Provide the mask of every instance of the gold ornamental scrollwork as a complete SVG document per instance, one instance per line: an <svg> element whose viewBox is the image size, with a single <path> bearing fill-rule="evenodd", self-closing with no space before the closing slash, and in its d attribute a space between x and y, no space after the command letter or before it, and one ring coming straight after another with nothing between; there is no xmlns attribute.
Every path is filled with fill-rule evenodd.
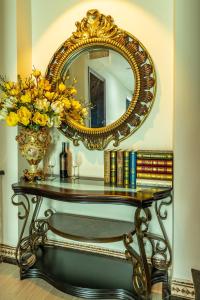
<svg viewBox="0 0 200 300"><path fill-rule="evenodd" d="M74 32L69 40L66 44L67 46L69 42L74 43L74 44L80 42L84 39L97 38L111 38L113 39L118 38L123 35L123 32L114 24L114 20L113 19L110 15L106 16L102 14L97 10L96 9L92 9L87 12L86 17L85 17L80 21L82 22L76 22L76 24L77 30Z"/></svg>
<svg viewBox="0 0 200 300"><path fill-rule="evenodd" d="M64 72L78 54L94 47L100 47L114 50L126 59L130 66L134 75L135 83L134 92L128 109L116 120L112 123L100 128L91 128L80 124L70 118L67 121L67 125L63 125L60 130L66 137L72 140L76 147L82 142L89 150L104 150L110 142L113 142L113 146L117 147L121 141L125 139L136 131L140 127L147 117L150 112L153 105L156 92L156 75L153 62L147 50L141 42L131 34L119 28L114 22L113 17L101 14L97 9L92 9L87 12L86 16L80 22L76 22L76 30L60 47L54 54L47 68L46 75L47 79L54 82L64 77Z"/></svg>

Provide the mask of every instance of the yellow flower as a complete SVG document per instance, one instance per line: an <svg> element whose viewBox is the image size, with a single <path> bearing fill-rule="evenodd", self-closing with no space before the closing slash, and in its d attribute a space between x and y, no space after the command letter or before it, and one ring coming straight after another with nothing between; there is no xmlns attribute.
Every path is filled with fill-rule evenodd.
<svg viewBox="0 0 200 300"><path fill-rule="evenodd" d="M39 92L35 87L32 91L34 97L37 97L39 94Z"/></svg>
<svg viewBox="0 0 200 300"><path fill-rule="evenodd" d="M32 71L32 75L36 78L37 78L41 75L41 71L40 71L36 69Z"/></svg>
<svg viewBox="0 0 200 300"><path fill-rule="evenodd" d="M48 80L44 79L41 79L38 84L38 86L42 89L46 91L49 91L51 89L51 85Z"/></svg>
<svg viewBox="0 0 200 300"><path fill-rule="evenodd" d="M43 89L47 91L49 91L51 89L51 85L48 80L44 79L43 80Z"/></svg>
<svg viewBox="0 0 200 300"><path fill-rule="evenodd" d="M45 96L48 100L52 100L54 96L54 92L49 92L48 90L45 94Z"/></svg>
<svg viewBox="0 0 200 300"><path fill-rule="evenodd" d="M77 94L77 90L73 87L70 89L70 93L74 95Z"/></svg>
<svg viewBox="0 0 200 300"><path fill-rule="evenodd" d="M28 87L30 89L32 89L36 87L35 81L30 79L29 79L28 83L27 81Z"/></svg>
<svg viewBox="0 0 200 300"><path fill-rule="evenodd" d="M37 111L34 115L33 119L32 119L34 123L35 123L41 126L45 126L47 123L49 118L48 117L46 114L41 114L38 112Z"/></svg>
<svg viewBox="0 0 200 300"><path fill-rule="evenodd" d="M69 99L65 98L62 100L63 105L64 103L64 108L69 109L70 109L71 105L71 103Z"/></svg>
<svg viewBox="0 0 200 300"><path fill-rule="evenodd" d="M81 122L87 114L87 110L75 97L77 91L74 85L75 79L69 87L66 81L59 81L51 85L51 82L46 77L42 76L40 70L34 69L28 78L22 79L19 75L17 82L8 81L2 80L2 91L0 91L0 119L5 119L8 125L13 126L18 123L28 127L37 129L43 126L50 127L59 127L62 122L67 122L66 118L69 116Z"/></svg>
<svg viewBox="0 0 200 300"><path fill-rule="evenodd" d="M61 92L65 91L66 89L66 87L64 83L60 83L58 87Z"/></svg>
<svg viewBox="0 0 200 300"><path fill-rule="evenodd" d="M72 105L73 109L78 110L82 109L81 108L81 105L79 101L75 100L72 100Z"/></svg>
<svg viewBox="0 0 200 300"><path fill-rule="evenodd" d="M30 103L32 99L31 100L31 95L29 92L27 93L26 94L21 96L20 99L22 103Z"/></svg>
<svg viewBox="0 0 200 300"><path fill-rule="evenodd" d="M72 111L70 114L70 115L74 120L79 121L81 118L80 114L76 111Z"/></svg>
<svg viewBox="0 0 200 300"><path fill-rule="evenodd" d="M82 108L81 113L85 118L88 114L88 112L86 108Z"/></svg>
<svg viewBox="0 0 200 300"><path fill-rule="evenodd" d="M19 110L18 108L17 114L19 118L19 122L26 126L30 123L30 119L32 115L32 114L25 106L21 106Z"/></svg>
<svg viewBox="0 0 200 300"><path fill-rule="evenodd" d="M28 84L26 83L28 82L22 82L21 85L22 89L25 90L29 88Z"/></svg>
<svg viewBox="0 0 200 300"><path fill-rule="evenodd" d="M15 88L12 88L9 93L11 94L9 95L15 96L19 94L19 90Z"/></svg>
<svg viewBox="0 0 200 300"><path fill-rule="evenodd" d="M7 90L9 90L13 88L14 86L14 82L8 81L10 82L6 82L4 85Z"/></svg>
<svg viewBox="0 0 200 300"><path fill-rule="evenodd" d="M16 126L19 120L18 115L14 112L10 112L8 116L6 118L6 122L8 126Z"/></svg>

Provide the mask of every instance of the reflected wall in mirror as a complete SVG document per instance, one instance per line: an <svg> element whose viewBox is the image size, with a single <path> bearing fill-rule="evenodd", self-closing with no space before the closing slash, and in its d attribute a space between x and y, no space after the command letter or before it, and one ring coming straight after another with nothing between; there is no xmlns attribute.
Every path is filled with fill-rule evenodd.
<svg viewBox="0 0 200 300"><path fill-rule="evenodd" d="M67 84L66 78L75 78L76 80L77 95L78 99L82 99L88 108L88 117L85 121L85 126L92 128L97 128L104 127L114 122L122 116L127 111L127 99L132 99L134 88L134 75L131 67L127 60L119 53L111 49L103 47L96 47L92 46L91 49L86 49L75 57L68 67L67 61L61 73L62 80Z"/></svg>
<svg viewBox="0 0 200 300"><path fill-rule="evenodd" d="M117 27L112 17L103 15L97 9L92 9L87 12L86 17L76 24L77 29L60 47L54 54L48 66L46 73L46 78L53 83L60 79L65 81L68 75L77 79L78 98L85 102L89 108L89 116L84 125L80 124L69 117L67 121L67 125L62 126L61 131L65 136L73 141L74 145L79 145L81 140L87 148L91 150L104 150L112 140L114 148L118 146L120 142L135 132L142 124L149 114L153 104L156 92L156 78L155 69L151 58L148 52L144 46L139 40L129 33Z"/></svg>

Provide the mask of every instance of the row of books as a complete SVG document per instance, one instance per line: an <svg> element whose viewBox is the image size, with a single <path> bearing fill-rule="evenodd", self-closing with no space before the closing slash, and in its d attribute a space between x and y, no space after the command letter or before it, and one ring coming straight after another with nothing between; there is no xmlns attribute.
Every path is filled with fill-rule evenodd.
<svg viewBox="0 0 200 300"><path fill-rule="evenodd" d="M173 151L138 150L140 151L114 150L108 150L104 152L104 180L105 184L108 184L120 186L128 186L134 188L138 185L161 186L172 186L173 180Z"/></svg>

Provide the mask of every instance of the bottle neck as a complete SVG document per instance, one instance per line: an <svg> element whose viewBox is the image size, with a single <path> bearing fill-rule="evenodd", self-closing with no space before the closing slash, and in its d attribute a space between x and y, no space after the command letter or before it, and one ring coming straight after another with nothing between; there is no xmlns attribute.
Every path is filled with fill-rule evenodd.
<svg viewBox="0 0 200 300"><path fill-rule="evenodd" d="M67 151L66 150L65 142L63 142L62 145L62 151L63 153Z"/></svg>

